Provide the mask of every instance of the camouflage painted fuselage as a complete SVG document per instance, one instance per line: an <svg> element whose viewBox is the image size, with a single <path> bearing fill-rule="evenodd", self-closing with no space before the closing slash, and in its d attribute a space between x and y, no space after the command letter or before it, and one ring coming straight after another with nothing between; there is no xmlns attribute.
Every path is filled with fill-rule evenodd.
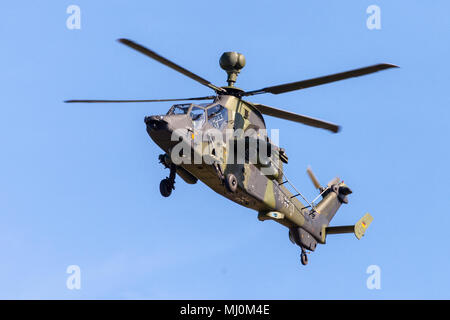
<svg viewBox="0 0 450 320"><path fill-rule="evenodd" d="M204 163L195 164L191 161L178 166L183 168L177 173L188 183L192 183L192 179L186 179L186 173L182 174L184 170L191 175L204 183L216 192L239 204L257 211L259 220L271 219L293 230L300 228L305 231L300 236L311 237L304 246L311 250L315 250L316 242L325 243L325 230L341 203L338 192L332 190L323 195L323 200L316 206L315 211L307 207L294 196L286 187L283 178L283 170L282 163L277 156L276 171L273 175L261 174L261 167L253 163L236 163L227 158L232 153L224 146L221 160L218 164L219 171L213 165ZM201 128L195 128L192 119L187 115L170 115L146 117L147 131L151 138L169 155L172 149L179 141L171 141L171 134L178 129L185 129L194 136L212 128L224 131L228 129L245 131L252 129L257 132L262 132L266 129L264 120L260 112L251 104L231 95L219 95L214 102L204 108L208 109L219 105L223 107L222 111L219 115L221 119L205 117L205 121ZM238 186L235 192L231 192L226 188L223 177L231 173L237 178ZM202 141L203 149L207 148L208 141ZM275 155L279 150L278 146L274 146Z"/></svg>

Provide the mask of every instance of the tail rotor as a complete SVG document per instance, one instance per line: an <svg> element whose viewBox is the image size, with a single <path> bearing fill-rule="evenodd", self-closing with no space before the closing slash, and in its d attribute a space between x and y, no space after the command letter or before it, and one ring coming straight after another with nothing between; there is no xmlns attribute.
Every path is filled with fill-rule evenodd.
<svg viewBox="0 0 450 320"><path fill-rule="evenodd" d="M322 193L334 185L339 184L341 181L342 180L338 177L336 177L329 181L326 187L327 188L322 187L319 182L312 170L310 166L308 166L307 171L307 173L313 184L315 188L319 190L320 193Z"/></svg>

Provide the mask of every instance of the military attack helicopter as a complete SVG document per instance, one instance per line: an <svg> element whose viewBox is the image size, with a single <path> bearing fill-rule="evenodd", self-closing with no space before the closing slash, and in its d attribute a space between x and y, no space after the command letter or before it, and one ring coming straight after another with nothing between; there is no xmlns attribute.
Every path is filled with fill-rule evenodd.
<svg viewBox="0 0 450 320"><path fill-rule="evenodd" d="M257 90L245 91L235 86L238 75L246 63L244 55L236 52L224 52L220 59L220 65L227 73L227 86L217 86L134 41L119 38L119 42L151 58L213 90L215 95L182 99L124 100L67 100L66 103L126 103L149 102L190 101L210 100L208 103L185 103L173 105L165 115L148 116L144 118L148 135L165 152L158 157L162 165L170 170L169 176L160 182L160 191L163 197L169 197L175 188L175 180L177 175L189 184L194 184L199 180L221 195L239 204L257 211L259 220L273 220L288 228L290 241L301 248L301 263L305 266L308 262L307 251L314 251L318 243L325 245L327 234L354 233L359 240L374 219L368 212L355 225L341 226L328 226L342 203L348 203L348 195L353 192L340 178L335 178L322 187L309 167L307 173L320 194L310 202L294 186L283 172L283 164L288 164L288 158L284 149L279 147L268 137L263 114L296 122L337 133L341 127L332 123L261 104L247 101L243 98L265 93L278 94L311 87L398 67L391 64L384 63L306 80L267 87ZM212 129L222 132L229 130L240 133L230 136L226 136L222 142L202 134ZM191 159L201 150L200 162L174 162L174 156ZM182 128L185 134L173 140L173 133ZM181 140L185 142L180 152L173 152ZM250 161L250 154L256 154L256 161ZM203 136L199 142L195 140L195 136ZM240 150L236 146L244 146ZM236 161L239 156L242 161Z"/></svg>

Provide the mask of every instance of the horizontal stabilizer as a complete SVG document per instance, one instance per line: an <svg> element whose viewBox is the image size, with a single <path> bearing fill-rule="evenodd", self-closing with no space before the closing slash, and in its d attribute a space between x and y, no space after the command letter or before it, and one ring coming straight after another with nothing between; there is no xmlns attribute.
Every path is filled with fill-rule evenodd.
<svg viewBox="0 0 450 320"><path fill-rule="evenodd" d="M368 213L366 213L355 225L345 226L341 226L327 227L326 230L326 234L337 234L354 233L357 238L357 239L361 239L364 234L366 230L372 222L373 221L373 217Z"/></svg>

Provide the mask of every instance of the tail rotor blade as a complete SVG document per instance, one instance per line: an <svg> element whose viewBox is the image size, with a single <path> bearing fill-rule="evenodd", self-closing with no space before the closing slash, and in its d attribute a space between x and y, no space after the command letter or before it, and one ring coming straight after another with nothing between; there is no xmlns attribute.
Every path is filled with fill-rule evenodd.
<svg viewBox="0 0 450 320"><path fill-rule="evenodd" d="M335 178L328 182L327 186L329 187L335 184L338 184L340 182L340 178L339 177L335 177Z"/></svg>
<svg viewBox="0 0 450 320"><path fill-rule="evenodd" d="M321 188L321 186L316 177L312 171L310 167L307 168L307 173L311 180L315 188L320 190Z"/></svg>

